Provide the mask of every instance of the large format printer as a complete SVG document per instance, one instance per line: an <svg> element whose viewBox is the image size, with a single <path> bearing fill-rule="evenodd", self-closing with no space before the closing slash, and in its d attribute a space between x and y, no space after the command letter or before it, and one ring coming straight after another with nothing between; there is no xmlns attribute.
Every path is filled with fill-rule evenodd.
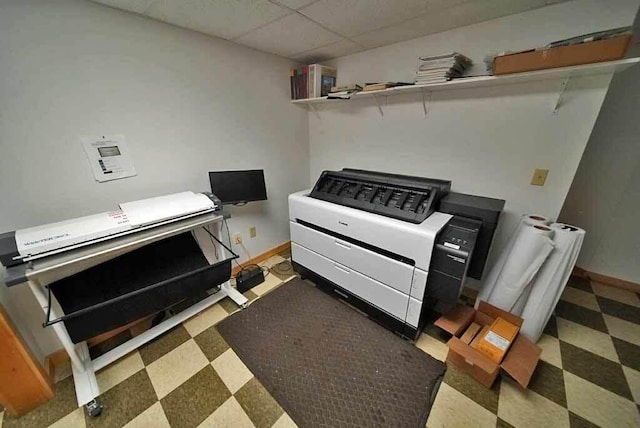
<svg viewBox="0 0 640 428"><path fill-rule="evenodd" d="M451 181L351 169L324 171L311 191L303 191L289 195L289 212L293 266L302 276L311 279L322 289L348 302L392 330L409 339L415 339L423 327L426 309L449 306L457 302L467 275L480 280L504 201L496 199L450 192Z"/></svg>

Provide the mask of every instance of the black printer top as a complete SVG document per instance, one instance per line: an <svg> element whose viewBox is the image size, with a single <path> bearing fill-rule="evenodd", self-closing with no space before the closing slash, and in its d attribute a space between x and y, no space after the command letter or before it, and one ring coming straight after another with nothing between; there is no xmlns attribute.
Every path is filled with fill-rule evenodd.
<svg viewBox="0 0 640 428"><path fill-rule="evenodd" d="M449 192L451 181L354 169L344 169L340 171L324 171L316 183L310 195L314 198L414 223L421 223L435 211L438 201Z"/></svg>

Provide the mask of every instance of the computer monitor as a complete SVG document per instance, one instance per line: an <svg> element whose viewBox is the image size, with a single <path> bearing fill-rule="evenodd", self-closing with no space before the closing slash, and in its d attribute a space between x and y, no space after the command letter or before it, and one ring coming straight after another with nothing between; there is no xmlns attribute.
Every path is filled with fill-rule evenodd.
<svg viewBox="0 0 640 428"><path fill-rule="evenodd" d="M267 196L263 170L243 170L241 171L217 171L209 172L209 176L211 187L211 191L220 199L223 204L240 204L254 201L267 200Z"/></svg>

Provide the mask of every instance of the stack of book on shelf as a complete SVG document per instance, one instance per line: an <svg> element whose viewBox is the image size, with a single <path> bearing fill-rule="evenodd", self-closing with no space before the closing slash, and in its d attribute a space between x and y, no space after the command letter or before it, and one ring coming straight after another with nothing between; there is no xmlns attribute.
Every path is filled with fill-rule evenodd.
<svg viewBox="0 0 640 428"><path fill-rule="evenodd" d="M337 72L335 68L325 66L318 64L313 64L308 66L304 66L298 69L294 69L290 70L291 99L294 100L327 96L331 89L336 84Z"/></svg>
<svg viewBox="0 0 640 428"><path fill-rule="evenodd" d="M352 95L362 90L361 86L357 84L350 84L337 86L332 87L331 90L327 96L328 99L350 99Z"/></svg>
<svg viewBox="0 0 640 428"><path fill-rule="evenodd" d="M467 57L456 52L448 54L428 57L419 57L422 62L416 74L415 84L420 85L445 82L457 77L461 77L466 69L472 65L472 61Z"/></svg>
<svg viewBox="0 0 640 428"><path fill-rule="evenodd" d="M386 82L382 83L366 83L365 88L364 86L363 92L377 91L395 87L400 86L414 85L412 84L414 83L398 82Z"/></svg>

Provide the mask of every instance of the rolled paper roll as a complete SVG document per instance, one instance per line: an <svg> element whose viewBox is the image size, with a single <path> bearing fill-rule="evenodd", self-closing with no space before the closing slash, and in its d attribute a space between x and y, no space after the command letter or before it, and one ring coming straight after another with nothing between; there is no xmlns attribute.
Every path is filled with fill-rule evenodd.
<svg viewBox="0 0 640 428"><path fill-rule="evenodd" d="M483 282L481 290L476 301L476 309L480 300L486 301L491 293L503 269L506 260L509 254L512 250L513 246L523 227L527 225L533 226L538 225L544 226L550 224L551 220L546 216L535 214L529 214L522 216L516 228L512 234L507 244L500 254L500 256L489 271L484 281Z"/></svg>
<svg viewBox="0 0 640 428"><path fill-rule="evenodd" d="M538 273L531 285L531 291L522 312L523 324L520 331L531 340L537 342L553 312L564 290L575 265L578 256L586 233L583 229L562 223L553 223L550 227L554 232L554 238L555 248Z"/></svg>

